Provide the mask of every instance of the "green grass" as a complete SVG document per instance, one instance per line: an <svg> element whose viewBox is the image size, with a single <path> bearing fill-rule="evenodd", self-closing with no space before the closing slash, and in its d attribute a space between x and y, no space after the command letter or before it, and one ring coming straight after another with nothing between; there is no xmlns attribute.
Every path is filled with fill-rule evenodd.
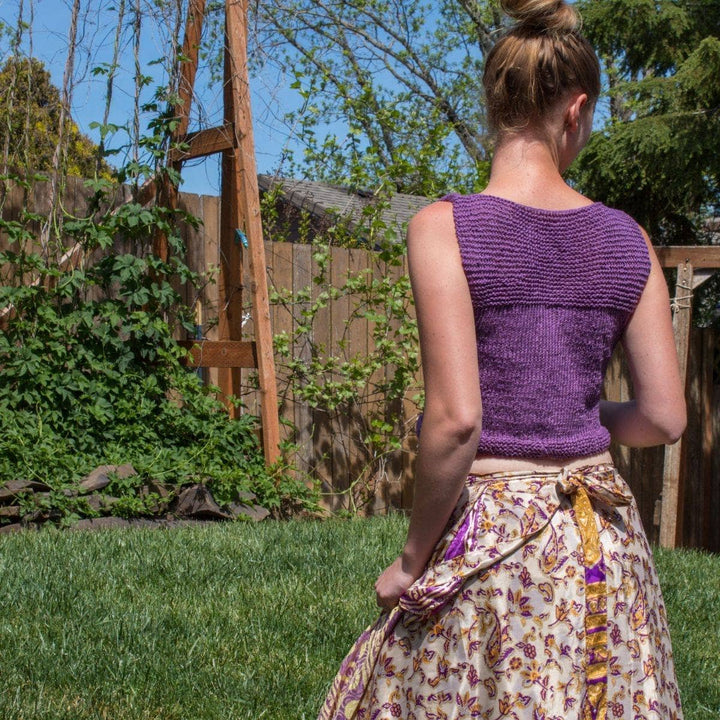
<svg viewBox="0 0 720 720"><path fill-rule="evenodd" d="M720 716L720 556L690 551L674 551L655 549L655 559L667 609L678 677L686 720L718 720Z"/></svg>
<svg viewBox="0 0 720 720"><path fill-rule="evenodd" d="M80 720L103 718L118 720L223 720L269 718L276 720L314 719L337 666L361 629L375 618L373 584L376 575L400 547L406 524L401 517L363 521L304 522L220 525L179 529L64 533L49 530L0 538L0 720ZM657 562L665 590L687 720L716 720L720 713L720 558L695 553L658 551Z"/></svg>

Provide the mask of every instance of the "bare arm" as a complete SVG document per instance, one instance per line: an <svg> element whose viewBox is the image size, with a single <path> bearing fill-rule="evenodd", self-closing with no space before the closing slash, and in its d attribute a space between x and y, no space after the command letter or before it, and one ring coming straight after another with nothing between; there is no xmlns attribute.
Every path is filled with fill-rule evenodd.
<svg viewBox="0 0 720 720"><path fill-rule="evenodd" d="M600 409L602 422L616 441L629 446L642 447L676 442L684 430L686 423L686 407L673 332L668 292L661 268L647 235L643 233L649 248L651 262L650 275L638 305L629 323L622 340L633 383L635 399L625 403L602 401Z"/></svg>
<svg viewBox="0 0 720 720"><path fill-rule="evenodd" d="M452 205L441 201L424 209L411 221L408 231L408 251L410 274L417 313L425 388L425 404L421 442L416 463L415 496L407 540L401 556L379 577L376 586L378 604L388 609L394 606L405 589L420 576L457 502L476 452L481 428L481 402L473 314L468 285L463 271L452 218Z"/></svg>

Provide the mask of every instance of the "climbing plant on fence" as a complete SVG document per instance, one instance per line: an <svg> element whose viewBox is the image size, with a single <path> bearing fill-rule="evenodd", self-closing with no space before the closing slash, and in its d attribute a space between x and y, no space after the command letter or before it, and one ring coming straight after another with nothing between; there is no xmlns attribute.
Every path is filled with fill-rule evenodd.
<svg viewBox="0 0 720 720"><path fill-rule="evenodd" d="M388 472L388 464L397 463L413 428L422 396L418 382L419 370L418 340L409 279L404 269L405 244L397 226L387 221L387 198L381 188L359 217L334 216L320 228L307 213L298 213L290 224L278 211L277 192L264 196L265 235L279 241L294 232L294 241L311 245L312 254L311 282L302 287L274 286L270 301L290 316L282 325L292 329L276 333L275 342L280 395L310 408L308 442L314 449L308 471L323 480L334 506L354 513L368 508L383 491L388 480L394 480ZM342 268L334 267L348 248L363 256L357 265L343 263ZM295 420L295 438L303 435Z"/></svg>
<svg viewBox="0 0 720 720"><path fill-rule="evenodd" d="M245 492L255 493L260 504L281 514L289 508L312 504L312 492L277 468L266 468L256 440L256 418L246 415L231 421L211 389L203 386L197 375L182 364L184 354L173 338L177 327L192 328L191 312L181 304L177 284L207 282L188 268L178 225L197 221L190 215L158 206L110 202L120 193L117 181L88 181L92 195L88 211L81 218L61 214L62 234L43 246L37 230L46 219L25 205L14 220L1 213L0 230L2 234L0 308L5 308L5 327L0 336L0 487L9 481L38 480L50 487L49 493L19 493L15 500L22 516L67 522L79 516L156 514L165 510L184 484L204 483L221 506L235 501ZM116 498L106 509L93 508L76 490L80 480L97 466L131 463L138 474L114 481L107 491ZM150 239L159 228L166 233L171 253L166 261L152 254ZM17 178L5 178L5 198L11 188L24 187L29 202L31 183ZM125 181L148 169L138 166L122 171Z"/></svg>
<svg viewBox="0 0 720 720"><path fill-rule="evenodd" d="M0 320L0 524L17 518L69 521L78 516L155 514L164 512L185 484L201 484L224 507L251 491L262 505L280 514L313 504L312 491L279 468L266 468L257 441L256 419L248 414L232 422L212 390L183 365L184 353L173 340L194 325L190 310L181 303L178 287L213 281L192 272L186 261L180 226L198 223L192 216L155 204L141 205L138 190L149 178L180 180L167 158L173 130L178 124L182 24L187 14L186 2L120 3L97 14L85 3L73 2L68 17L67 50L61 87L54 88L42 64L31 59L35 25L34 3L20 3L10 25L5 13L0 28L5 117L0 129ZM78 133L71 117L75 89L88 69L104 86L104 101L97 104L100 122L89 125L100 137L99 147L82 137L83 163L78 171ZM129 465L137 472L116 474L93 505L82 492L81 479L99 465ZM94 174L87 184L89 206L76 211L69 174ZM89 29L111 17L115 42L94 46ZM163 47L161 60L146 63L141 48L155 35ZM112 100L116 89L135 100L119 119ZM153 254L152 238L159 233L166 237L170 252L167 260ZM23 194L19 209L10 203Z"/></svg>

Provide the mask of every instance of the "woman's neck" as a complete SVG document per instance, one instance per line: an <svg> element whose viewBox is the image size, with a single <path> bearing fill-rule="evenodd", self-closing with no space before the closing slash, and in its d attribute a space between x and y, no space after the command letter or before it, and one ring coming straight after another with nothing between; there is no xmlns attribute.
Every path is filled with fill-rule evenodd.
<svg viewBox="0 0 720 720"><path fill-rule="evenodd" d="M566 184L560 172L560 162L556 148L551 142L529 133L508 136L499 141L493 158L490 179L484 193L501 197L527 205L554 210L569 209L586 205L592 202Z"/></svg>

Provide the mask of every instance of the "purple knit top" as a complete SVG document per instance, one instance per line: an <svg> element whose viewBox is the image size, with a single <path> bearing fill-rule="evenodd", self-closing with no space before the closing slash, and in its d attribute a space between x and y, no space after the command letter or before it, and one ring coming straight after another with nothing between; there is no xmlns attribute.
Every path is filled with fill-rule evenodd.
<svg viewBox="0 0 720 720"><path fill-rule="evenodd" d="M448 195L442 199L451 202L462 261L473 304L483 407L483 427L478 448L479 455L537 458L583 456L606 451L611 437L599 421L599 404L605 370L613 350L637 304L650 272L648 249L637 224L626 214L598 203L574 209L558 211L537 209L490 195Z"/></svg>

